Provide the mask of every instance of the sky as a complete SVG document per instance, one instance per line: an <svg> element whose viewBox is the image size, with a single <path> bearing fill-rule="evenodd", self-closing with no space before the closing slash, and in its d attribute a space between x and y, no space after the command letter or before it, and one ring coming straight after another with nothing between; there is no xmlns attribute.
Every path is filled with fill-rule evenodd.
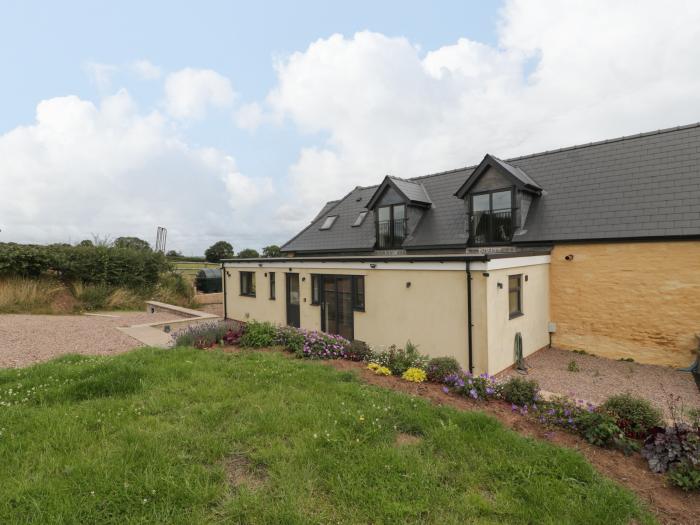
<svg viewBox="0 0 700 525"><path fill-rule="evenodd" d="M142 2L49 2L0 0L0 242L51 243L135 235L154 243L157 225L168 228L168 248L197 256L217 240L227 240L238 250L283 243L308 223L326 201L341 197L356 186L378 184L385 174L408 177L476 164L487 152L503 158L700 121L700 3L694 1L578 0L287 2L162 1Z"/></svg>

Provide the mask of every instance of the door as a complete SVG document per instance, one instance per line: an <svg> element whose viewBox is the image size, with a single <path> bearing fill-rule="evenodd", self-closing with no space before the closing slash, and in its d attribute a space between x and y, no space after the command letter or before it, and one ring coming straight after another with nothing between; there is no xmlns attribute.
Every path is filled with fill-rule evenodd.
<svg viewBox="0 0 700 525"><path fill-rule="evenodd" d="M323 279L322 326L322 330L329 333L340 335L349 340L353 340L354 336L352 300L352 278L349 276L339 276L325 275Z"/></svg>
<svg viewBox="0 0 700 525"><path fill-rule="evenodd" d="M300 327L300 304L299 281L299 273L286 273L286 299L287 321L287 325L296 327Z"/></svg>

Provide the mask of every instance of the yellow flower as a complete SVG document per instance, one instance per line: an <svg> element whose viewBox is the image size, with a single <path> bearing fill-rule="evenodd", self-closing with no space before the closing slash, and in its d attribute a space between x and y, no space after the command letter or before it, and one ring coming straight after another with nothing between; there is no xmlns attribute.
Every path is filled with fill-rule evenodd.
<svg viewBox="0 0 700 525"><path fill-rule="evenodd" d="M420 383L426 381L427 375L425 371L419 368L412 367L405 371L402 378L408 381Z"/></svg>
<svg viewBox="0 0 700 525"><path fill-rule="evenodd" d="M364 421L365 417L364 419L364 416L360 416L359 419L360 421Z"/></svg>

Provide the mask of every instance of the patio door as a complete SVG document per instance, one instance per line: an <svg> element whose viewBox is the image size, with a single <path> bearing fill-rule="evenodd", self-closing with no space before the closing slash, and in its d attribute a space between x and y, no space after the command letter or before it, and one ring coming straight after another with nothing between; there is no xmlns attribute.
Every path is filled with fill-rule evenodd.
<svg viewBox="0 0 700 525"><path fill-rule="evenodd" d="M328 333L340 335L349 340L353 340L354 336L352 294L352 276L344 276L324 275L323 280L323 297L321 313L322 319L322 330Z"/></svg>
<svg viewBox="0 0 700 525"><path fill-rule="evenodd" d="M299 281L299 273L286 273L286 299L287 321L287 325L296 327L300 327L300 304Z"/></svg>

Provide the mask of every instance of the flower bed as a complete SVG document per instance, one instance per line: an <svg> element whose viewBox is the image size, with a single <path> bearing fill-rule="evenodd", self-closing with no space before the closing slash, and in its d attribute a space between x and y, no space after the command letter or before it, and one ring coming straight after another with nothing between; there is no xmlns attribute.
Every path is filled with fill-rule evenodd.
<svg viewBox="0 0 700 525"><path fill-rule="evenodd" d="M443 391L479 402L499 401L510 403L512 410L549 428L557 428L579 435L593 445L618 449L629 455L641 450L653 472L667 472L669 481L683 490L700 490L700 431L698 421L673 408L674 424L666 428L660 427L659 412L645 401L626 395L612 397L600 406L563 396L542 400L537 382L516 376L502 382L487 374L476 375L462 370L453 358L427 358L409 341L404 349L393 345L384 350L373 350L360 340L351 342L341 336L291 327L279 327L272 324L253 321L247 324L227 322L201 324L174 335L176 346L194 346L198 348L209 348L219 344L234 344L255 348L277 345L301 358L312 359L342 359L368 362L367 368L377 375L394 376L399 380L419 383L427 381L443 385Z"/></svg>

